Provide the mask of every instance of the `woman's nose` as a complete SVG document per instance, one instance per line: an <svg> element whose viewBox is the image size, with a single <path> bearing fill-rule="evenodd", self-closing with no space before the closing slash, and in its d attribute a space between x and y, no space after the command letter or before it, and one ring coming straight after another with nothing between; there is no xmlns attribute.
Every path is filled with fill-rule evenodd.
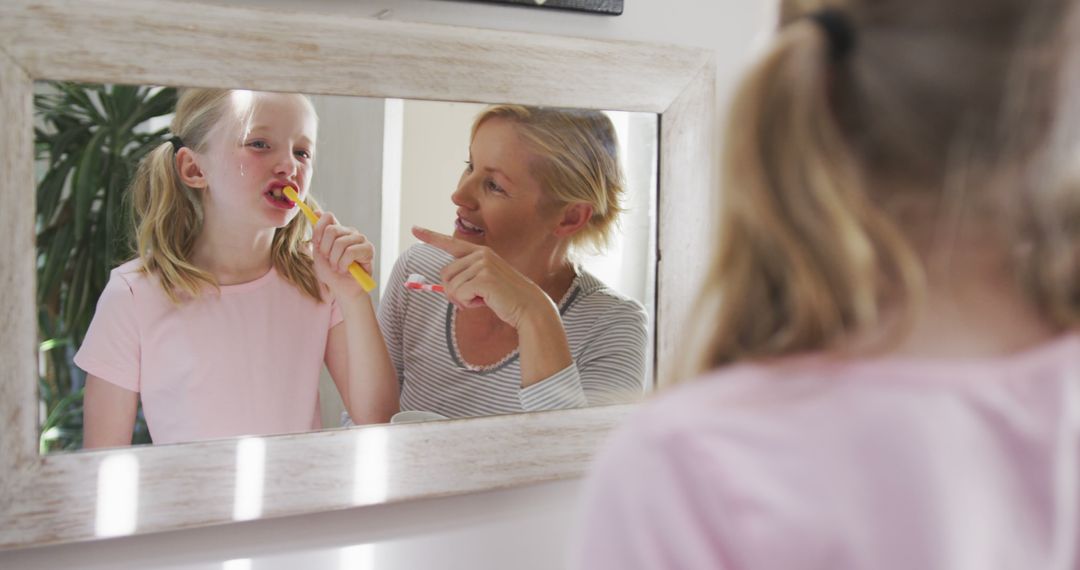
<svg viewBox="0 0 1080 570"><path fill-rule="evenodd" d="M475 209L476 205L476 201L472 191L475 185L472 181L472 177L466 172L460 179L456 189L451 196L452 202L456 205L468 209Z"/></svg>

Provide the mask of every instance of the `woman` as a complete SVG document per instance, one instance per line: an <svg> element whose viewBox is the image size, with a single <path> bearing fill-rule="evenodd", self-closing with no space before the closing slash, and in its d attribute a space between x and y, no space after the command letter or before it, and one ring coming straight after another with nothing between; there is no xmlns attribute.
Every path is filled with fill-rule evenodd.
<svg viewBox="0 0 1080 570"><path fill-rule="evenodd" d="M641 305L614 292L571 260L575 248L604 245L617 220L622 181L613 126L603 113L505 105L485 109L474 122L467 165L451 199L458 208L453 237L414 227L414 235L423 242L407 251L396 264L379 309L379 319L401 386L401 410L427 410L450 418L617 403L633 400L643 392L648 319ZM445 286L445 295L404 288L405 282L413 273Z"/></svg>

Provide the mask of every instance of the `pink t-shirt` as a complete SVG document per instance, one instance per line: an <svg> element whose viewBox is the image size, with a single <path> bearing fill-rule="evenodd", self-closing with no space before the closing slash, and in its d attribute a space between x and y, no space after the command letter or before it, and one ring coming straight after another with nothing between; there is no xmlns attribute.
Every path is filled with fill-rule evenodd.
<svg viewBox="0 0 1080 570"><path fill-rule="evenodd" d="M1077 570L1080 560L1080 336L1070 335L1013 356L978 360L875 359L841 362L819 357L791 359L771 365L741 365L717 371L650 404L620 428L602 452L586 484L584 528L574 554L577 567L585 569L838 570Z"/></svg>
<svg viewBox="0 0 1080 570"><path fill-rule="evenodd" d="M149 431L155 444L192 441L214 438L307 431L321 427L318 388L329 330L343 319L333 301L317 303L271 269L266 275L248 283L221 287L220 296L211 288L198 297L174 305L165 294L156 278L139 272L140 262L136 259L114 269L103 292L84 341L74 360L81 369L123 388L139 392Z"/></svg>

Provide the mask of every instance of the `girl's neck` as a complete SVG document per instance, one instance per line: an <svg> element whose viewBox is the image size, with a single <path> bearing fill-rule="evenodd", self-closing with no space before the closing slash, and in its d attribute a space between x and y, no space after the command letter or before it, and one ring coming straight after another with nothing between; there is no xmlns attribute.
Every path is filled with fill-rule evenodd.
<svg viewBox="0 0 1080 570"><path fill-rule="evenodd" d="M205 225L195 242L191 262L198 267L212 274L220 285L232 285L253 281L265 275L271 269L271 247L274 234L274 230L245 231L238 227L220 228Z"/></svg>
<svg viewBox="0 0 1080 570"><path fill-rule="evenodd" d="M917 313L909 334L891 351L899 355L925 357L985 357L1009 354L1040 344L1056 336L1058 332L1040 313L1023 290L1015 276L1014 261L1010 252L1009 239L990 224L960 224L952 231L909 233L926 270L926 299Z"/></svg>

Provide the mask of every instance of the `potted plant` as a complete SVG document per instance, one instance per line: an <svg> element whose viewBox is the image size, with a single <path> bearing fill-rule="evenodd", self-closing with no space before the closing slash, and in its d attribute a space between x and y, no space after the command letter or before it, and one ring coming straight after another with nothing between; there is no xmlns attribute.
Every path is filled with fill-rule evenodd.
<svg viewBox="0 0 1080 570"><path fill-rule="evenodd" d="M39 390L42 419L40 452L77 449L82 447L82 419L83 373L72 364L73 354L82 341L111 268L134 256L132 219L127 191L129 182L141 158L170 137L166 128L152 128L153 120L173 113L177 98L176 88L41 82L35 92L35 158L39 169L36 196L37 297L39 328ZM133 442L150 442L140 412Z"/></svg>

